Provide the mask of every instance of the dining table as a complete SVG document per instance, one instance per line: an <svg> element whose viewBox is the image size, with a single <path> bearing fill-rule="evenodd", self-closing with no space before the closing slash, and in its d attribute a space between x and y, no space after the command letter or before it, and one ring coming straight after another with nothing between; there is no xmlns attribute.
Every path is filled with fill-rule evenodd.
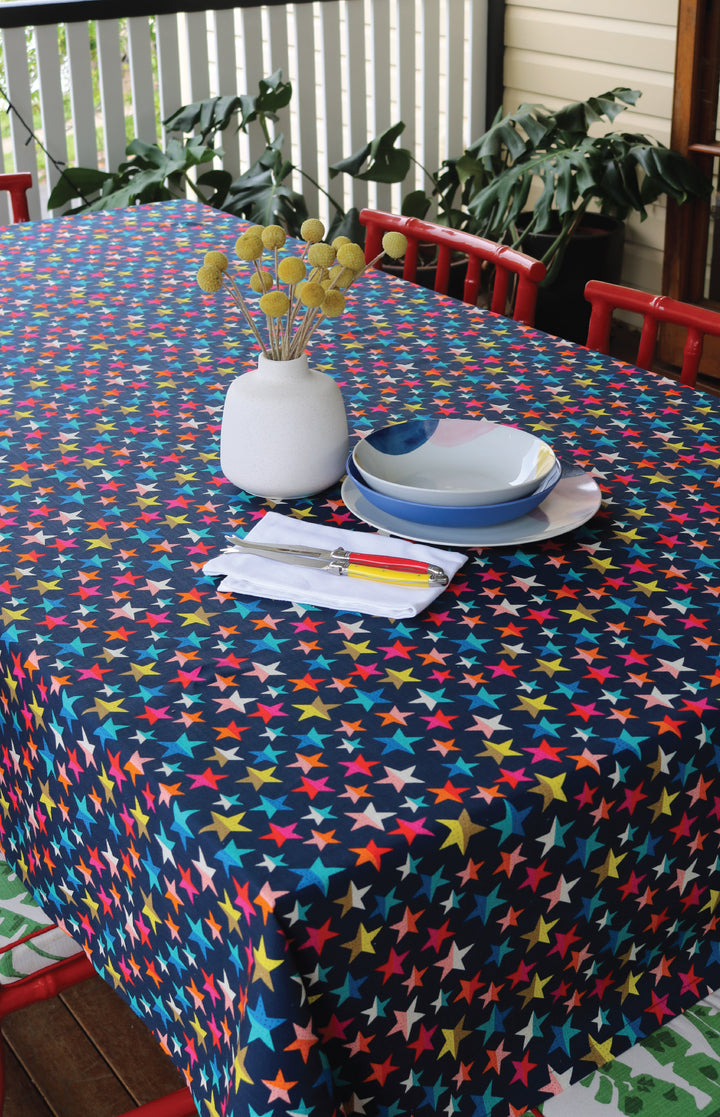
<svg viewBox="0 0 720 1117"><path fill-rule="evenodd" d="M352 445L381 426L418 417L484 419L528 430L550 443L568 476L598 495L575 519L538 517L536 533L433 532L382 520L342 480L319 494L277 502L248 494L224 478L219 445L223 401L231 381L257 364L257 349L232 301L200 292L194 277L207 251L232 252L247 221L196 202L182 199L13 225L0 231L0 757L0 849L47 913L85 947L97 971L140 1015L185 1076L201 1117L435 1117L510 1117L540 1104L720 986L720 413L716 397L371 269L350 288L343 317L324 320L308 346L312 366L332 375L343 394ZM363 545L404 536L463 554L464 563L432 602L416 616L390 617L224 590L204 566L268 515L351 531Z"/></svg>

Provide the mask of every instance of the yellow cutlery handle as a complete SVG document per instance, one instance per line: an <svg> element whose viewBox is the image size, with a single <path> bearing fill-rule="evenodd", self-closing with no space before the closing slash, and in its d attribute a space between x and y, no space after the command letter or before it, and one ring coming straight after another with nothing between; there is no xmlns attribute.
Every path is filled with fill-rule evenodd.
<svg viewBox="0 0 720 1117"><path fill-rule="evenodd" d="M403 585L410 587L424 588L430 585L429 574L400 571L401 570L366 566L350 563L345 570L346 576L392 584Z"/></svg>

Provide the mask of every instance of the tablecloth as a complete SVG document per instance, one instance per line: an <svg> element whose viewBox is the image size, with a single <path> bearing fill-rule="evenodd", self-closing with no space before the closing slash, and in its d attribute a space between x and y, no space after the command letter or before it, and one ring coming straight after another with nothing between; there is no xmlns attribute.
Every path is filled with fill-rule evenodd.
<svg viewBox="0 0 720 1117"><path fill-rule="evenodd" d="M203 1117L491 1115L519 1113L611 1057L720 984L718 937L720 786L718 767L720 435L717 400L380 274L366 276L351 292L346 315L317 331L310 358L335 375L345 397L353 440L387 421L425 414L486 417L530 428L600 482L604 504L592 521L563 537L525 546L477 550L432 608L408 622L224 595L201 570L229 530L247 530L270 506L230 486L219 467L219 417L227 384L255 359L234 308L197 291L194 274L206 249L231 249L242 222L197 204L175 202L11 227L1 233L0 522L0 847L50 913L88 948L99 971L150 1025L185 1074ZM308 520L360 528L335 489L280 509Z"/></svg>

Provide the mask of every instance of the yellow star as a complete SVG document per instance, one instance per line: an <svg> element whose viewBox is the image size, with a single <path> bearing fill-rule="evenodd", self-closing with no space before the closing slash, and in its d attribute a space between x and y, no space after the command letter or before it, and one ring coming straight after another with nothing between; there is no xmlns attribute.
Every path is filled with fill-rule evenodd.
<svg viewBox="0 0 720 1117"><path fill-rule="evenodd" d="M154 933L158 923L162 922L154 910L152 894L147 894L141 892L144 901L143 914L147 916L152 926Z"/></svg>
<svg viewBox="0 0 720 1117"><path fill-rule="evenodd" d="M391 669L387 669L386 676L379 682L384 683L389 683L399 689L405 683L416 682L420 681L412 673L412 667L403 671L399 671Z"/></svg>
<svg viewBox="0 0 720 1117"><path fill-rule="evenodd" d="M371 932L366 930L362 922L354 939L349 941L341 945L350 950L350 961L353 961L362 952L375 953L372 943L379 932L380 928Z"/></svg>
<svg viewBox="0 0 720 1117"><path fill-rule="evenodd" d="M131 675L138 682L142 677L150 675L157 675L158 673L152 665L142 665L131 663L129 671L122 673L126 675Z"/></svg>
<svg viewBox="0 0 720 1117"><path fill-rule="evenodd" d="M444 1038L444 1044L439 1053L438 1058L442 1057L443 1054L448 1053L456 1059L459 1045L466 1036L471 1035L471 1031L464 1029L465 1016L464 1015L454 1029L442 1029L442 1034Z"/></svg>
<svg viewBox="0 0 720 1117"><path fill-rule="evenodd" d="M618 874L617 869L620 864L627 854L624 853L616 857L610 849L603 864L591 870L598 875L598 884L602 883L607 877L618 879Z"/></svg>
<svg viewBox="0 0 720 1117"><path fill-rule="evenodd" d="M637 995L637 984L641 977L641 974L635 975L629 972L624 983L616 989L621 992L621 1004L625 1000L628 995Z"/></svg>
<svg viewBox="0 0 720 1117"><path fill-rule="evenodd" d="M311 704L293 704L295 708L301 711L300 721L310 717L319 717L325 720L330 720L329 711L337 707L339 704L325 704L318 695Z"/></svg>
<svg viewBox="0 0 720 1117"><path fill-rule="evenodd" d="M244 1082L250 1085L255 1084L245 1068L245 1060L248 1049L246 1045L245 1047L238 1049L234 1064L235 1078L235 1087L237 1092L240 1083Z"/></svg>
<svg viewBox="0 0 720 1117"><path fill-rule="evenodd" d="M142 811L139 801L136 798L136 804L134 808L130 809L129 813L136 821L138 828L138 837L143 836L143 835L149 839L149 835L147 829L147 824L150 816Z"/></svg>
<svg viewBox="0 0 720 1117"><path fill-rule="evenodd" d="M464 808L457 819L437 819L440 823L448 827L449 833L446 839L440 848L442 849L456 844L463 855L465 853L469 839L474 834L483 831L485 827L472 822L466 809Z"/></svg>
<svg viewBox="0 0 720 1117"><path fill-rule="evenodd" d="M570 621L592 621L600 611L599 609L591 610L586 608L582 603L578 603L573 609L565 610L560 611L566 614Z"/></svg>
<svg viewBox="0 0 720 1117"><path fill-rule="evenodd" d="M121 712L127 712L122 705L122 699L114 701L104 701L96 697L93 706L84 712L90 712L93 708L101 720L110 714Z"/></svg>
<svg viewBox="0 0 720 1117"><path fill-rule="evenodd" d="M533 698L527 695L520 695L520 704L513 709L518 710L524 710L534 718L541 712L550 711L557 709L546 701L548 695L541 695Z"/></svg>
<svg viewBox="0 0 720 1117"><path fill-rule="evenodd" d="M218 901L218 905L227 918L229 931L240 931L239 922L241 913L238 909L234 907L228 895L226 890L224 890L223 902Z"/></svg>
<svg viewBox="0 0 720 1117"><path fill-rule="evenodd" d="M218 614L214 612L209 613L200 605L194 613L179 613L180 616L187 619L183 622L183 627L194 623L197 624L209 625L210 618Z"/></svg>
<svg viewBox="0 0 720 1117"><path fill-rule="evenodd" d="M600 1067L613 1058L611 1051L612 1037L602 1044L599 1044L589 1035L590 1050L583 1058L583 1060L594 1062L597 1067Z"/></svg>
<svg viewBox="0 0 720 1117"><path fill-rule="evenodd" d="M521 753L511 747L514 739L510 738L503 742L492 742L484 738L482 743L486 746L484 752L477 754L481 757L488 756L492 758L500 765L507 757L521 755Z"/></svg>
<svg viewBox="0 0 720 1117"><path fill-rule="evenodd" d="M633 584L637 591L649 597L654 593L665 593L665 587L659 587L657 580L650 582L644 582L634 581Z"/></svg>
<svg viewBox="0 0 720 1117"><path fill-rule="evenodd" d="M249 832L249 827L243 826L240 821L246 812L240 812L232 816L225 817L214 811L210 813L213 820L212 824L202 828L201 832L215 831L221 841L225 841L230 833L243 832Z"/></svg>
<svg viewBox="0 0 720 1117"><path fill-rule="evenodd" d="M556 660L545 660L539 659L537 660L538 666L532 670L535 672L545 672L550 678L558 671L567 671L571 669L563 666L560 656Z"/></svg>
<svg viewBox="0 0 720 1117"><path fill-rule="evenodd" d="M98 777L105 791L106 801L114 803L114 795L115 783L113 778L109 776L104 766Z"/></svg>
<svg viewBox="0 0 720 1117"><path fill-rule="evenodd" d="M112 551L114 548L114 544L119 541L120 537L110 538L106 532L98 539L92 540L88 540L88 547L91 549L101 547Z"/></svg>
<svg viewBox="0 0 720 1117"><path fill-rule="evenodd" d="M678 796L679 792L669 795L664 787L659 798L654 804L650 805L650 808L653 812L653 821L654 823L661 813L669 816L672 814L671 807L674 800Z"/></svg>
<svg viewBox="0 0 720 1117"><path fill-rule="evenodd" d="M52 808L56 807L57 805L50 795L49 790L49 780L46 784L40 783L42 793L40 799L41 803L47 808L48 817L52 818Z"/></svg>
<svg viewBox="0 0 720 1117"><path fill-rule="evenodd" d="M533 931L520 936L528 940L529 949L541 942L547 945L550 941L548 933L559 920L554 920L550 923L546 923L541 915Z"/></svg>
<svg viewBox="0 0 720 1117"><path fill-rule="evenodd" d="M355 662L360 655L367 654L375 655L374 649L369 647L369 642L365 641L361 643L355 644L348 641L343 641L343 646L344 650L336 654L349 654Z"/></svg>
<svg viewBox="0 0 720 1117"><path fill-rule="evenodd" d="M553 799L557 799L562 802L567 801L562 785L565 779L566 773L563 773L555 777L550 777L538 773L537 777L539 782L537 787L530 788L531 792L542 795L544 802L543 811L549 806Z"/></svg>
<svg viewBox="0 0 720 1117"><path fill-rule="evenodd" d="M252 981L261 980L271 991L275 990L270 976L272 971L283 964L283 960L279 959L275 960L268 957L265 947L264 938L261 938L259 947L253 947L254 965Z"/></svg>
<svg viewBox="0 0 720 1117"><path fill-rule="evenodd" d="M552 979L553 975L549 976L543 980L536 973L533 977L531 984L519 992L523 999L523 1008L527 1007L527 1004L533 999L544 999L544 986Z"/></svg>
<svg viewBox="0 0 720 1117"><path fill-rule="evenodd" d="M255 769L248 766L246 770L248 775L238 782L250 782L256 792L264 785L262 784L274 782L281 783L280 779L275 777L273 774L276 769L276 765L262 770Z"/></svg>

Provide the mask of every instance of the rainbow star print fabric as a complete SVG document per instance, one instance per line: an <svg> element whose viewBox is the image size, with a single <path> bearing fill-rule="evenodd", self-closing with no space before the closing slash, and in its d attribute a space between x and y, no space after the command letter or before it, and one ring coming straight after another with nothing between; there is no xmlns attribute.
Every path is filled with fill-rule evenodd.
<svg viewBox="0 0 720 1117"><path fill-rule="evenodd" d="M206 250L231 250L243 222L200 205L177 202L16 226L1 232L0 542L0 850L48 913L88 949L99 972L147 1022L186 1077L202 1117L436 1117L507 1117L549 1100L720 986L718 931L720 505L718 400L377 273L355 285L345 315L317 332L310 359L334 374L344 394L353 440L387 422L425 414L489 418L533 430L601 485L602 508L589 522L564 536L524 545L474 550L442 596L416 618L394 620L222 593L202 568L231 531L247 532L271 506L230 486L219 469L219 431L224 391L256 358L233 307L198 293L194 274ZM279 509L309 522L364 530L342 502L339 487Z"/></svg>

